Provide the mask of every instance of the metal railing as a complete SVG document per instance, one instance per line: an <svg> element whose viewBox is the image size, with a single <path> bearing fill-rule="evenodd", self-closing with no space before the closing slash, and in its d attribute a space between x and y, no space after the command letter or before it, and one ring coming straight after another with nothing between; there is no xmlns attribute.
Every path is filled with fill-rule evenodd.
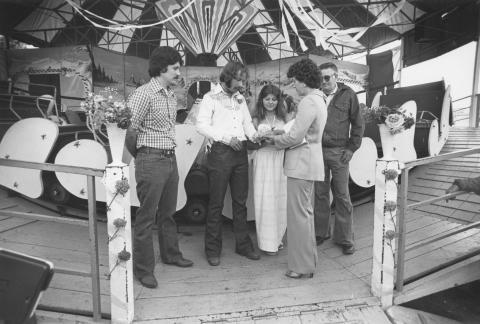
<svg viewBox="0 0 480 324"><path fill-rule="evenodd" d="M453 120L455 123L460 121L469 120L469 111L471 107L472 97L472 95L468 95L463 97L452 100L452 104L468 99L470 99L470 101L468 104L468 106L456 107L453 108ZM468 110L466 114L461 114L461 116L458 116L460 112L466 111L464 110Z"/></svg>
<svg viewBox="0 0 480 324"><path fill-rule="evenodd" d="M397 251L397 263L395 286L397 291L401 292L405 284L413 281L441 269L445 268L455 262L468 258L475 255L480 254L480 249L459 257L444 264L438 266L422 273L406 279L404 278L405 262L405 252L410 251L440 240L449 237L476 227L480 227L480 222L472 223L461 228L454 230L442 235L429 238L406 248L406 229L405 216L407 212L416 208L468 193L463 191L459 191L439 196L419 202L408 204L408 184L409 170L414 167L442 161L455 158L473 154L480 153L480 148L462 150L431 157L422 158L409 162L405 163L405 167L402 171L399 195L399 207L397 216L398 226Z"/></svg>
<svg viewBox="0 0 480 324"><path fill-rule="evenodd" d="M60 172L83 175L87 176L88 206L88 220L71 219L58 216L52 216L33 213L29 213L13 211L0 210L0 216L14 216L43 221L55 222L76 225L85 226L89 228L90 256L90 272L60 267L55 267L55 272L64 274L81 276L86 277L91 277L92 289L92 301L93 319L97 320L101 319L101 306L99 265L98 240L97 228L96 205L95 177L103 177L105 170L91 168L45 163L41 163L7 159L1 158L0 165L2 166Z"/></svg>

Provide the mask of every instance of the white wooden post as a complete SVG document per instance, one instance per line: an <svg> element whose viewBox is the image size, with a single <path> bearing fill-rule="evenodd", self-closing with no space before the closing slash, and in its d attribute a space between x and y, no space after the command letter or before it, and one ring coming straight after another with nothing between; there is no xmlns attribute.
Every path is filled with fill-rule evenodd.
<svg viewBox="0 0 480 324"><path fill-rule="evenodd" d="M106 166L105 179L108 227L108 237L110 285L111 323L132 323L134 315L133 274L132 261L132 241L131 226L129 180L129 168L126 164L120 163L113 163Z"/></svg>
<svg viewBox="0 0 480 324"><path fill-rule="evenodd" d="M397 217L396 218L397 204L397 190L398 176L401 171L400 161L395 160L386 160L378 159L376 165L375 194L374 223L373 256L371 283L372 294L380 298L382 307L392 306L393 298L395 267L395 255L396 249L395 244Z"/></svg>

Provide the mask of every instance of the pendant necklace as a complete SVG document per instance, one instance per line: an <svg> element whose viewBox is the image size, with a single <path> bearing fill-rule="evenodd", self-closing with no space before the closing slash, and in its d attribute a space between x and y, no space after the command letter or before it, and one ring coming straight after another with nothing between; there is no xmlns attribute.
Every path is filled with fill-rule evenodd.
<svg viewBox="0 0 480 324"><path fill-rule="evenodd" d="M275 127L276 116L274 113L273 120L271 123L266 115L265 118L265 119L270 127L270 128L272 131Z"/></svg>

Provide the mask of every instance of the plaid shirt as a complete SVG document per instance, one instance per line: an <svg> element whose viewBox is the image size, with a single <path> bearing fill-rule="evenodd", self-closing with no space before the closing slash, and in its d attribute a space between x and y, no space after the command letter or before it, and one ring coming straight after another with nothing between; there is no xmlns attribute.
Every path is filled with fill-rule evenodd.
<svg viewBox="0 0 480 324"><path fill-rule="evenodd" d="M149 82L138 88L134 92L129 98L128 103L133 113L132 120L132 127L138 131L137 144L137 148L144 146L153 148L164 149L172 149L176 147L175 138L175 128L177 99L173 90L162 87L156 78L152 78Z"/></svg>

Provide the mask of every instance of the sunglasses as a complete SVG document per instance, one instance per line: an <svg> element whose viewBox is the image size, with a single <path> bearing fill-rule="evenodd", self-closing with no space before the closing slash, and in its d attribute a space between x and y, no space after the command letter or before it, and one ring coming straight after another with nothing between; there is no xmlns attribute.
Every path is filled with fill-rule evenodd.
<svg viewBox="0 0 480 324"><path fill-rule="evenodd" d="M331 78L333 75L324 75L323 77L322 75L322 80L326 81L324 82L329 82Z"/></svg>

